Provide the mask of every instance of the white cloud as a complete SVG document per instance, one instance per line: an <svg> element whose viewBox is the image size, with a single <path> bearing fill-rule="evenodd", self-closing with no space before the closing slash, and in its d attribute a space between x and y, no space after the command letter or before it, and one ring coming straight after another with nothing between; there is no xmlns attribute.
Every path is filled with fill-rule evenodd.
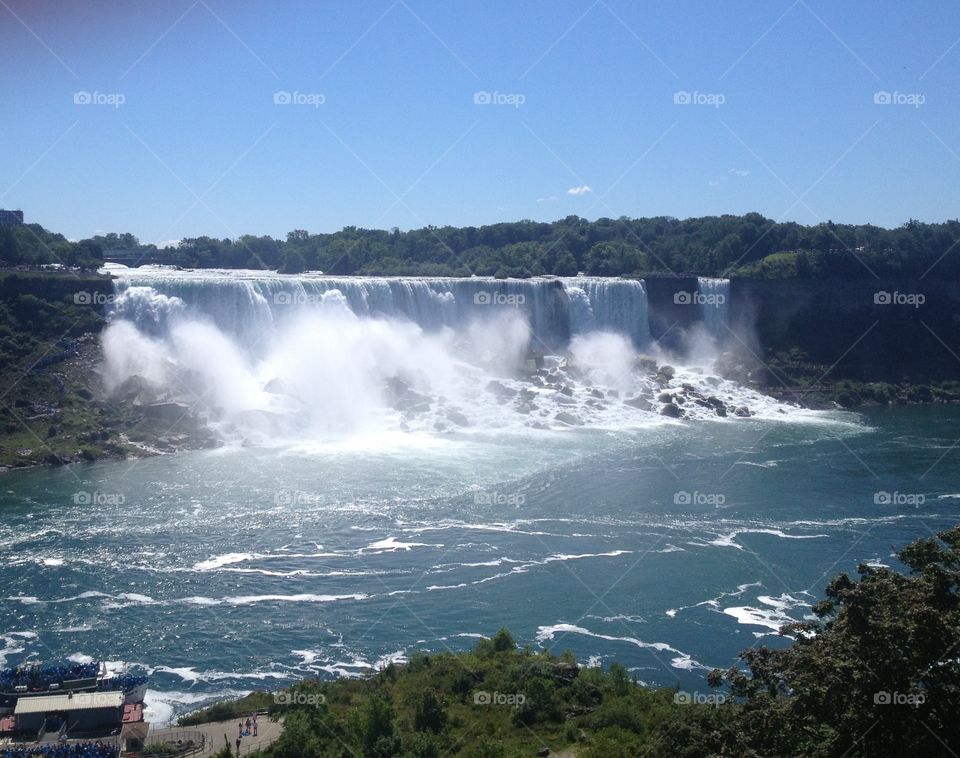
<svg viewBox="0 0 960 758"><path fill-rule="evenodd" d="M552 195L547 197L542 197L536 198L536 202L540 203L551 202L555 201L558 199L556 195Z"/></svg>
<svg viewBox="0 0 960 758"><path fill-rule="evenodd" d="M575 196L581 196L591 192L591 188L587 185L581 185L583 186L573 187L568 189L567 194Z"/></svg>
<svg viewBox="0 0 960 758"><path fill-rule="evenodd" d="M750 171L746 170L732 168L728 170L730 174L742 177L744 177L750 174Z"/></svg>

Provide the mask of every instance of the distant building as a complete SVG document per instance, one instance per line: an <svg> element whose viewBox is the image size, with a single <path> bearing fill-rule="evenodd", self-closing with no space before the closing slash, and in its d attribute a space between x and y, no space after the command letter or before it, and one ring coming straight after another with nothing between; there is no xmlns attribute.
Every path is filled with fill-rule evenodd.
<svg viewBox="0 0 960 758"><path fill-rule="evenodd" d="M14 226L23 225L24 221L24 216L22 210L6 210L0 209L0 226Z"/></svg>

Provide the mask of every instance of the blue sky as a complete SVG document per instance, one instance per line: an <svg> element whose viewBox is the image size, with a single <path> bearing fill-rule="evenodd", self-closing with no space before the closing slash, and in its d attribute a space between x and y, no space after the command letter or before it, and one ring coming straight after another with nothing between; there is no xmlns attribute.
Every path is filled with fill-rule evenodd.
<svg viewBox="0 0 960 758"><path fill-rule="evenodd" d="M4 118L0 119L0 207L23 208L28 219L77 239L105 231L131 231L148 243L199 235L284 234L295 227L323 233L349 225L405 229L431 224L475 225L528 218L673 215L679 217L757 211L776 219L899 225L909 218L933 221L957 217L960 198L960 5L935 2L785 0L657 3L616 0L489 1L365 0L330 2L235 0L171 0L161 3L0 0L0 44Z"/></svg>

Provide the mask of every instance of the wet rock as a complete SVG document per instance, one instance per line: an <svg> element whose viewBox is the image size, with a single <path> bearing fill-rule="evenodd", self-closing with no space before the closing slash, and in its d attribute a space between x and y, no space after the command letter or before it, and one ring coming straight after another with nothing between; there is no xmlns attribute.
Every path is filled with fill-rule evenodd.
<svg viewBox="0 0 960 758"><path fill-rule="evenodd" d="M753 415L752 411L748 407L744 406L739 406L734 409L734 414L739 417L749 417Z"/></svg>
<svg viewBox="0 0 960 758"><path fill-rule="evenodd" d="M591 388L590 393L594 398L602 399L605 397L604 393L600 390L595 388Z"/></svg>
<svg viewBox="0 0 960 758"><path fill-rule="evenodd" d="M504 402L516 396L517 392L496 380L491 380L486 386L486 390L495 396L500 402Z"/></svg>
<svg viewBox="0 0 960 758"><path fill-rule="evenodd" d="M396 410L409 413L422 413L428 411L431 405L431 399L425 395L415 391L405 382L397 377L393 377L387 381L386 396L386 401Z"/></svg>
<svg viewBox="0 0 960 758"><path fill-rule="evenodd" d="M521 400L531 400L537 397L537 393L533 391L526 388L524 388L519 391L519 396Z"/></svg>
<svg viewBox="0 0 960 758"><path fill-rule="evenodd" d="M658 395L658 401L664 403L669 403L673 402L674 395L668 392L663 392Z"/></svg>
<svg viewBox="0 0 960 758"><path fill-rule="evenodd" d="M640 357L634 362L638 370L646 372L650 374L655 374L657 371L657 363L653 358L647 357Z"/></svg>
<svg viewBox="0 0 960 758"><path fill-rule="evenodd" d="M162 402L158 403L154 403L144 406L144 414L149 418L158 420L173 424L187 417L190 412L190 407L184 403L176 402Z"/></svg>
<svg viewBox="0 0 960 758"><path fill-rule="evenodd" d="M657 374L658 378L662 377L669 381L673 379L675 375L675 368L666 364L659 367Z"/></svg>
<svg viewBox="0 0 960 758"><path fill-rule="evenodd" d="M723 406L719 406L715 408L717 416L723 417L727 417L727 408Z"/></svg>
<svg viewBox="0 0 960 758"><path fill-rule="evenodd" d="M624 401L625 404L645 411L649 411L653 409L652 405L647 397L637 396L636 397L628 399Z"/></svg>
<svg viewBox="0 0 960 758"><path fill-rule="evenodd" d="M618 390L614 389L609 389L606 393L607 396L613 398L619 398L620 394Z"/></svg>
<svg viewBox="0 0 960 758"><path fill-rule="evenodd" d="M680 418L682 414L681 410L675 403L668 403L661 408L660 414L672 418Z"/></svg>
<svg viewBox="0 0 960 758"><path fill-rule="evenodd" d="M708 376L705 381L712 386L716 387L720 385L721 381L718 377L712 376Z"/></svg>
<svg viewBox="0 0 960 758"><path fill-rule="evenodd" d="M583 421L574 415L565 411L561 411L556 414L554 418L559 422L569 426L583 426Z"/></svg>
<svg viewBox="0 0 960 758"><path fill-rule="evenodd" d="M568 397L573 397L574 391L572 387L568 385L564 385L560 388L559 392L564 395Z"/></svg>

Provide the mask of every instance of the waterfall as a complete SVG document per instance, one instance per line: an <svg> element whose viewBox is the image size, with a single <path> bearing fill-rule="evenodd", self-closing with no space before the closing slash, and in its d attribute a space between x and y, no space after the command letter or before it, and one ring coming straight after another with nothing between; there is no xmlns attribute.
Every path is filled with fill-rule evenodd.
<svg viewBox="0 0 960 758"><path fill-rule="evenodd" d="M559 430L588 425L616 428L668 417L724 419L748 401L735 383L710 375L714 350L699 334L689 346L695 369L685 370L682 356L669 355L670 375L656 370L664 356L650 343L647 290L643 281L595 277L542 277L527 279L395 277L337 277L234 270L115 269L114 298L102 338L104 386L150 420L191 417L188 429L201 425L222 440L261 445L273 440L329 440L346 433L372 440L399 433L423 435ZM725 335L729 281L701 278L696 295L706 327L715 342ZM692 399L682 408L662 397L669 382Z"/></svg>
<svg viewBox="0 0 960 758"><path fill-rule="evenodd" d="M701 318L709 334L717 341L725 340L728 335L728 325L730 294L730 279L699 277L698 282L698 302L700 309Z"/></svg>
<svg viewBox="0 0 960 758"><path fill-rule="evenodd" d="M131 322L142 331L155 335L163 333L171 316L180 315L208 319L222 331L253 345L264 338L273 330L305 310L326 311L346 308L353 316L409 320L430 333L445 328L459 329L496 312L511 312L521 315L529 326L535 351L563 350L573 336L594 331L613 331L627 336L638 348L649 344L647 296L643 281L591 277L512 279L482 278L332 277L317 275L286 276L267 272L233 271L188 271L140 268L121 272L115 283L115 299L111 319Z"/></svg>

